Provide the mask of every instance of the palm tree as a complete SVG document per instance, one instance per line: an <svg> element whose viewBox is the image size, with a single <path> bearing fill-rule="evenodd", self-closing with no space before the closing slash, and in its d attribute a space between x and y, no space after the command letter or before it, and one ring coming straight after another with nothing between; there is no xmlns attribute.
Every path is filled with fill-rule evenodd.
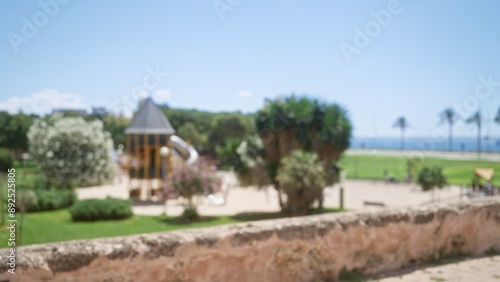
<svg viewBox="0 0 500 282"><path fill-rule="evenodd" d="M395 122L393 126L393 127L397 127L400 128L401 132L401 150L404 150L404 134L407 127L409 127L409 125L405 117L399 117Z"/></svg>
<svg viewBox="0 0 500 282"><path fill-rule="evenodd" d="M449 132L449 151L453 151L453 126L457 119L458 118L456 113L452 108L448 108L441 112L441 124L446 122L447 124L448 122Z"/></svg>
<svg viewBox="0 0 500 282"><path fill-rule="evenodd" d="M481 134L482 116L479 110L467 119L466 122L470 124L471 123L476 125L477 127L478 132L477 141L477 147L478 155L480 155L481 149Z"/></svg>

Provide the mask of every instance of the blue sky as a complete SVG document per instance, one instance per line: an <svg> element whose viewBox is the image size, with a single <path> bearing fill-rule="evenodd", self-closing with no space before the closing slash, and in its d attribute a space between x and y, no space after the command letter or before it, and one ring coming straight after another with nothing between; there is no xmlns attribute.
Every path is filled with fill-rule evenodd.
<svg viewBox="0 0 500 282"><path fill-rule="evenodd" d="M488 115L494 115L500 106L500 2L496 1L330 1L255 1L243 0L189 1L0 1L0 110L46 113L55 107L77 107L104 106L114 111L129 111L139 96L150 95L158 102L165 102L174 107L191 108L214 111L254 111L262 107L265 98L273 98L290 93L307 94L332 102L338 102L347 108L353 121L356 136L399 136L399 131L391 126L398 116L406 116L411 126L407 136L429 136L446 127L438 125L438 113L447 107L460 108L464 116L471 114L479 107ZM454 133L458 136L476 136L473 127L457 125ZM500 136L500 125L491 124L484 129L492 135ZM347 56L345 45L353 53Z"/></svg>

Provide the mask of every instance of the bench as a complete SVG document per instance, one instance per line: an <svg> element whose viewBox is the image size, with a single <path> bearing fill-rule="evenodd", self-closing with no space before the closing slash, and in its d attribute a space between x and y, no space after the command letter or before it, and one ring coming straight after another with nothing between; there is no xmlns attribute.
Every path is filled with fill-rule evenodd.
<svg viewBox="0 0 500 282"><path fill-rule="evenodd" d="M386 207L386 205L382 202L366 201L364 201L364 206L371 206Z"/></svg>

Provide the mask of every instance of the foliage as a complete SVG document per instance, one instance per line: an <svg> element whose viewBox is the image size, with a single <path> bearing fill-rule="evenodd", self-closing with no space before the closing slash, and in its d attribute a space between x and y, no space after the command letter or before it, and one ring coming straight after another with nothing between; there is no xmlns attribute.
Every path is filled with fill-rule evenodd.
<svg viewBox="0 0 500 282"><path fill-rule="evenodd" d="M2 111L0 114L0 128L2 128L0 135L0 147L4 147L8 148L17 153L27 151L28 149L28 145L27 132L29 128L33 123L34 118L36 118L36 115L27 115L22 113L22 112L14 115L10 115L9 113Z"/></svg>
<svg viewBox="0 0 500 282"><path fill-rule="evenodd" d="M427 191L432 190L435 188L443 188L447 183L446 177L444 175L441 167L434 166L432 167L424 167L420 172L418 176L417 183L421 186L423 191Z"/></svg>
<svg viewBox="0 0 500 282"><path fill-rule="evenodd" d="M496 115L495 120L495 122L500 124L500 106L499 108Z"/></svg>
<svg viewBox="0 0 500 282"><path fill-rule="evenodd" d="M316 152L327 169L336 161L344 150L348 148L352 130L352 126L345 109L336 104L330 104L306 97L297 97L293 95L282 99L278 99L274 101L268 101L265 107L257 114L256 123L257 129L265 147L265 156L271 179L274 179L280 160L292 151L297 149Z"/></svg>
<svg viewBox="0 0 500 282"><path fill-rule="evenodd" d="M33 192L35 194L37 201L26 206L26 212L36 212L43 211L56 210L66 208L72 205L76 201L77 197L75 192L71 190L59 190L51 189L53 190L34 189ZM29 191L28 189L24 191Z"/></svg>
<svg viewBox="0 0 500 282"><path fill-rule="evenodd" d="M199 149L201 149L203 145L207 141L203 140L206 138L201 134L200 134L195 125L191 122L187 122L187 123L178 128L177 133L180 137L187 141L188 141L195 147Z"/></svg>
<svg viewBox="0 0 500 282"><path fill-rule="evenodd" d="M479 112L475 112L473 115L466 119L466 123L474 124L478 127L481 127L482 123L482 117L481 112L477 111Z"/></svg>
<svg viewBox="0 0 500 282"><path fill-rule="evenodd" d="M216 193L220 189L221 183L221 178L216 173L216 166L208 164L205 160L201 159L192 164L184 166L177 170L176 170L169 175L169 190L187 200L187 204L186 208L196 208L192 198L197 195L210 194Z"/></svg>
<svg viewBox="0 0 500 282"><path fill-rule="evenodd" d="M40 119L35 122L28 132L28 136L30 144L29 152L33 159L39 166L48 181L55 183L56 187L63 187L67 188L73 185L87 185L90 183L101 183L112 178L114 173L114 164L110 155L110 152L113 146L109 133L103 131L103 126L101 121L96 120L88 123L81 118L68 118L52 117L45 120Z"/></svg>
<svg viewBox="0 0 500 282"><path fill-rule="evenodd" d="M110 112L104 107L92 107L92 111L89 115L85 116L85 120L90 122L93 121L98 120L102 122L104 131L109 132L114 145L117 149L119 145L125 145L126 139L125 133L125 129L130 125L131 120L123 116L123 114L114 114ZM62 115L65 117L78 117L77 115L65 113Z"/></svg>
<svg viewBox="0 0 500 282"><path fill-rule="evenodd" d="M279 184L279 192L284 193L287 197L285 205L285 210L289 211L292 215L304 215L308 213L313 203L320 198L323 189L326 185L326 175L325 170L317 155L318 154L296 150L288 156L282 159L280 167L277 172L277 180Z"/></svg>
<svg viewBox="0 0 500 282"><path fill-rule="evenodd" d="M114 145L117 147L121 144L121 145L125 145L126 139L125 134L125 130L130 124L130 120L122 116L110 115L110 114L102 116L103 128L104 131L109 132ZM101 112L99 116L104 115Z"/></svg>
<svg viewBox="0 0 500 282"><path fill-rule="evenodd" d="M5 149L1 148L0 149L0 173L7 173L7 171L8 169L13 167L14 159L11 153Z"/></svg>
<svg viewBox="0 0 500 282"><path fill-rule="evenodd" d="M246 186L256 185L259 188L269 185L271 181L269 177L268 171L273 170L275 172L276 168L272 169L266 166L264 159L264 147L262 141L258 135L248 136L244 141L243 140L232 154L230 159L227 164L230 165L235 172L241 185Z"/></svg>
<svg viewBox="0 0 500 282"><path fill-rule="evenodd" d="M413 158L408 158L406 161L407 171L409 175L412 178L409 180L413 180L413 178L417 173L422 162L422 159L418 157L411 157Z"/></svg>
<svg viewBox="0 0 500 282"><path fill-rule="evenodd" d="M292 95L272 101L268 100L265 106L256 115L256 127L259 137L257 142L252 136L241 143L237 150L237 157L234 161L233 167L237 173L242 185L256 185L260 187L267 185L273 185L276 190L281 191L280 185L276 177L282 160L296 150L315 152L324 172L321 180L328 186L338 180L339 169L336 164L344 150L348 148L352 130L352 126L346 110L337 104L331 104L307 97L298 97ZM290 197L285 203L280 196L280 205L283 210L288 210L298 198ZM297 184L296 189L300 189L301 185Z"/></svg>
<svg viewBox="0 0 500 282"><path fill-rule="evenodd" d="M449 128L449 150L452 151L453 147L453 126L456 122L458 120L458 116L454 109L452 108L448 108L441 112L441 123L447 123Z"/></svg>
<svg viewBox="0 0 500 282"><path fill-rule="evenodd" d="M229 112L221 112L215 113L196 110L176 109L163 105L161 107L173 127L177 130L179 135L183 138L187 135L182 128L189 123L194 126L199 135L200 144L194 141L194 137L191 141L200 150L215 154L217 146L223 145L224 141L231 138L240 138L254 133L252 125L253 116L248 114L244 114L237 112L227 113ZM235 127L236 131L226 130L222 128L225 123ZM244 134L240 133L243 125L245 132Z"/></svg>
<svg viewBox="0 0 500 282"><path fill-rule="evenodd" d="M466 123L470 124L474 124L477 128L477 149L479 153L481 150L481 129L483 121L482 116L480 111L478 111L475 113L466 120Z"/></svg>
<svg viewBox="0 0 500 282"><path fill-rule="evenodd" d="M186 207L181 215L182 220L186 222L190 222L198 220L200 217L200 216L196 208L192 207Z"/></svg>
<svg viewBox="0 0 500 282"><path fill-rule="evenodd" d="M361 271L357 268L355 268L351 270L349 270L345 267L343 267L340 271L338 277L339 280L342 281L357 282L366 281L366 279Z"/></svg>
<svg viewBox="0 0 500 282"><path fill-rule="evenodd" d="M17 193L16 204L16 208L20 210L22 212L28 211L29 208L38 204L38 199L36 194L31 190L20 190L18 194Z"/></svg>
<svg viewBox="0 0 500 282"><path fill-rule="evenodd" d="M237 163L240 159L237 150L240 145L242 141L238 139L227 139L224 144L216 148L216 152L219 162L219 167L226 170L230 168L237 167L241 165Z"/></svg>
<svg viewBox="0 0 500 282"><path fill-rule="evenodd" d="M349 140L352 130L352 126L345 110L340 105L323 103L317 100L306 97L297 97L294 95L282 99L278 99L274 101L267 101L266 107L257 113L256 123L257 129L263 140L266 140L267 134L270 132L274 133L277 142L284 140L277 140L286 136L292 139L289 146L294 148L284 148L285 152L280 152L283 156L292 150L301 148L306 150L317 149L318 145L328 145L334 148L338 155L349 146ZM269 143L274 143L272 139ZM317 143L313 142L317 139Z"/></svg>
<svg viewBox="0 0 500 282"><path fill-rule="evenodd" d="M232 116L223 116L216 119L213 126L208 139L209 146L212 148L215 148L225 143L229 138L236 139L242 139L246 137L250 132L248 126L246 126L244 121L242 117L237 115Z"/></svg>
<svg viewBox="0 0 500 282"><path fill-rule="evenodd" d="M395 122L393 125L393 127L398 128L401 130L401 150L405 149L404 148L404 135L405 131L409 126L409 125L405 117L399 117Z"/></svg>
<svg viewBox="0 0 500 282"><path fill-rule="evenodd" d="M93 199L78 201L70 208L70 213L73 221L86 221L109 220L125 219L130 217L133 215L131 207L131 202L128 200L123 200L109 197L105 199Z"/></svg>

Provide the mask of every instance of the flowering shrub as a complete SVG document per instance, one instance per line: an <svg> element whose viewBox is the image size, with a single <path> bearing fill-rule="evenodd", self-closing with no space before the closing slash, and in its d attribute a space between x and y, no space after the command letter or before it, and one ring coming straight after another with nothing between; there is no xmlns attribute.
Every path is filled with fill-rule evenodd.
<svg viewBox="0 0 500 282"><path fill-rule="evenodd" d="M114 165L110 153L113 146L113 143L109 133L103 131L103 124L99 120L88 122L81 118L69 118L53 117L46 119L40 119L35 121L28 131L29 149L30 154L38 165L48 181L53 183L58 187L70 187L75 184L80 185L84 185L101 183L114 177Z"/></svg>
<svg viewBox="0 0 500 282"><path fill-rule="evenodd" d="M170 191L187 200L186 211L196 211L196 207L193 201L193 197L197 195L210 194L218 192L221 186L221 178L216 173L216 167L207 163L205 160L199 160L192 164L184 166L170 174L169 179L169 189Z"/></svg>

